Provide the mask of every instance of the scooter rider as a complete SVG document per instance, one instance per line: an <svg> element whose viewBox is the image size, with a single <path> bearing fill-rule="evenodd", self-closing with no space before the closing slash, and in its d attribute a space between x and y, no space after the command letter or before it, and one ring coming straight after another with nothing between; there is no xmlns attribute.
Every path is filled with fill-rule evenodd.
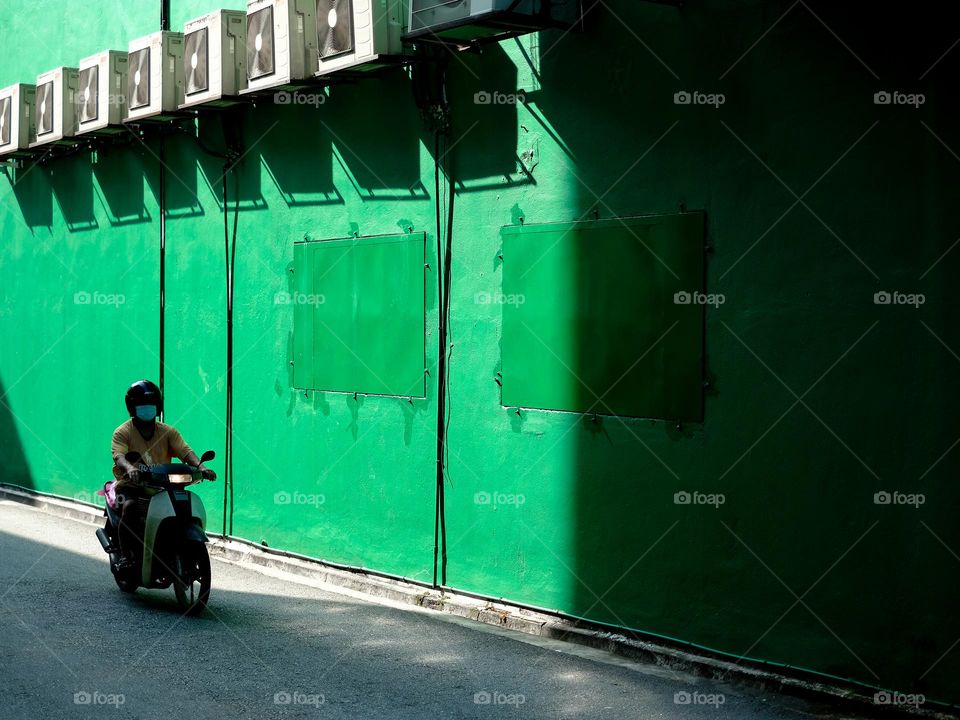
<svg viewBox="0 0 960 720"><path fill-rule="evenodd" d="M116 492L122 504L119 538L121 554L121 567L128 567L135 563L136 552L141 543L140 536L145 518L145 499L151 495L140 480L137 468L124 457L130 451L139 453L144 464L168 464L174 456L185 463L200 468L204 479L216 480L216 472L202 465L199 458L186 443L179 432L173 426L157 421L157 417L162 411L162 395L157 385L148 380L139 380L129 387L125 396L126 407L131 419L120 425L112 435L111 451L114 461L113 473L117 479Z"/></svg>

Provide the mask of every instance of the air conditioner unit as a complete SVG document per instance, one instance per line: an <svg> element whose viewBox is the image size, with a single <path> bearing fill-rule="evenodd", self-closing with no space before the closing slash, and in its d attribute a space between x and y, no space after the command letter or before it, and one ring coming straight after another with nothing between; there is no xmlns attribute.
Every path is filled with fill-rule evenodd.
<svg viewBox="0 0 960 720"><path fill-rule="evenodd" d="M70 142L77 129L77 96L79 72L77 68L61 67L37 76L35 104L36 111L34 140L29 147L43 146L52 143Z"/></svg>
<svg viewBox="0 0 960 720"><path fill-rule="evenodd" d="M494 39L506 35L515 35L555 27L570 27L581 19L581 0L411 0L409 29L405 38L459 44L469 44L477 41Z"/></svg>
<svg viewBox="0 0 960 720"><path fill-rule="evenodd" d="M129 42L126 101L127 109L126 122L148 119L161 119L162 114L176 111L183 100L183 77L182 70L183 48L183 34L175 32L161 31Z"/></svg>
<svg viewBox="0 0 960 720"><path fill-rule="evenodd" d="M79 67L78 106L78 135L87 133L100 134L109 134L123 131L122 123L125 113L125 97L128 61L127 52L108 50L82 60Z"/></svg>
<svg viewBox="0 0 960 720"><path fill-rule="evenodd" d="M315 0L249 0L247 12L247 27L246 50L248 86L244 92L251 92L285 85L312 77L318 71L317 34Z"/></svg>
<svg viewBox="0 0 960 720"><path fill-rule="evenodd" d="M238 95L246 86L246 12L239 10L218 10L185 23L183 56L184 78L184 99L181 108L202 104L219 105L231 104L230 98Z"/></svg>
<svg viewBox="0 0 960 720"><path fill-rule="evenodd" d="M319 63L318 76L325 76L335 71L351 68L358 70L374 69L392 58L396 59L404 54L402 36L407 20L408 0L316 0L316 15Z"/></svg>
<svg viewBox="0 0 960 720"><path fill-rule="evenodd" d="M0 90L0 156L12 157L29 154L27 150L35 132L34 121L35 85L19 83Z"/></svg>

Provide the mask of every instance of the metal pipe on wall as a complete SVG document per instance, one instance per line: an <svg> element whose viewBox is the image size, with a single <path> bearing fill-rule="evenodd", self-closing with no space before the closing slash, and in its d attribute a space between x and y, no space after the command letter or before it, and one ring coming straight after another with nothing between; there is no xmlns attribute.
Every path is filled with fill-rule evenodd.
<svg viewBox="0 0 960 720"><path fill-rule="evenodd" d="M159 333L158 354L159 358L158 385L163 395L165 376L165 279L166 211L166 195L165 191L166 175L164 140L161 136L158 155L159 165L158 193L159 211ZM170 0L161 0L160 15L160 30L165 31L170 29Z"/></svg>

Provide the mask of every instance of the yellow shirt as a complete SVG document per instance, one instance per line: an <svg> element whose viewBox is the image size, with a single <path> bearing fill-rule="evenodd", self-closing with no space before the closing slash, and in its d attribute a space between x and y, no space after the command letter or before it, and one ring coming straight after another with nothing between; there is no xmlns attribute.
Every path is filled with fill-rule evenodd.
<svg viewBox="0 0 960 720"><path fill-rule="evenodd" d="M184 462L186 455L192 452L191 448L187 445L178 430L172 426L156 421L154 435L148 440L143 437L131 419L120 425L112 434L111 453L113 457L133 451L141 455L143 464L169 464L174 456ZM113 475L123 484L123 474L114 463Z"/></svg>

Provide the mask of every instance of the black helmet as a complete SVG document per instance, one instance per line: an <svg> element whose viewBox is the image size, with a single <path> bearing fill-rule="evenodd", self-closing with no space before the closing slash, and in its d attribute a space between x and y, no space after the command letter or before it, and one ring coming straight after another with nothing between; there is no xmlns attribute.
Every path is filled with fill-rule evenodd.
<svg viewBox="0 0 960 720"><path fill-rule="evenodd" d="M142 405L156 405L158 416L162 411L162 396L160 390L156 384L148 380L143 379L136 382L131 385L126 392L125 397L125 402L128 413L131 417L135 416L137 406Z"/></svg>

